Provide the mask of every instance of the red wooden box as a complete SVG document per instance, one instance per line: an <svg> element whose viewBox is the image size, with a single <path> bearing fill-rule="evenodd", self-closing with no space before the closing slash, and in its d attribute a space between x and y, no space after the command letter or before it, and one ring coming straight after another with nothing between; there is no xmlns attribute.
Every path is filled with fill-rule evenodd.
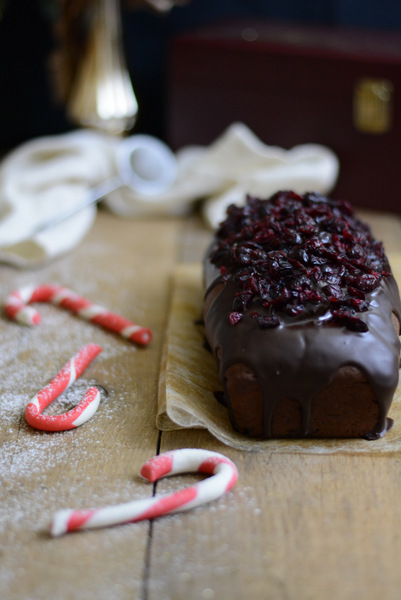
<svg viewBox="0 0 401 600"><path fill-rule="evenodd" d="M176 38L172 44L168 77L167 138L173 149L192 143L208 144L218 137L228 125L235 121L243 121L267 144L288 147L308 142L325 144L336 152L340 160L340 177L332 196L347 198L356 206L401 212L400 186L401 174L401 33L289 25L258 20L250 22L235 22L218 25Z"/></svg>

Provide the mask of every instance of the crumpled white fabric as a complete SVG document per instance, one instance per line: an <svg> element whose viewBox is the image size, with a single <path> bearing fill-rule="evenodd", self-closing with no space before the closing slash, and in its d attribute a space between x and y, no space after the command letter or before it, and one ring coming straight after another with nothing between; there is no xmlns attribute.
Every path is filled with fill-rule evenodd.
<svg viewBox="0 0 401 600"><path fill-rule="evenodd" d="M187 146L178 151L176 156L178 168L176 179L168 190L154 197L143 196L126 187L111 193L107 199L107 204L112 211L123 216L131 217L145 213L150 214L181 214L196 200L204 198L203 215L207 224L214 229L225 217L226 209L230 203L243 204L248 193L266 198L280 189L291 189L299 193L314 191L324 194L329 193L337 180L339 169L339 162L334 152L324 146L316 144L306 144L297 146L290 150L266 145L243 123L234 123L215 141L209 147Z"/></svg>
<svg viewBox="0 0 401 600"><path fill-rule="evenodd" d="M316 144L305 144L294 147L290 150L264 144L243 124L235 124L206 152L198 172L209 173L219 172L225 185L206 200L202 209L206 222L214 228L224 219L227 207L232 203L243 206L247 194L266 199L279 190L292 190L298 193L313 191L327 195L333 188L339 174L339 162L333 151L326 147Z"/></svg>
<svg viewBox="0 0 401 600"><path fill-rule="evenodd" d="M32 237L31 233L42 224L80 205L87 198L88 192L97 182L110 177L113 170L113 150L110 138L91 131L78 131L62 135L38 138L25 143L9 154L0 165L0 258L7 247L15 245L15 251L10 252L11 261L20 266L35 265L66 252L78 244L83 238L93 223L96 215L96 207L90 206L55 226Z"/></svg>
<svg viewBox="0 0 401 600"><path fill-rule="evenodd" d="M104 201L109 210L123 217L174 215L186 214L196 200L203 199L203 215L209 227L215 227L224 217L227 206L232 202L243 204L247 193L265 198L280 189L291 189L299 193L314 191L326 194L332 190L338 176L339 164L337 157L329 148L315 144L304 144L289 150L266 145L243 123L234 123L210 147L186 146L176 153L177 171L176 178L167 190L154 196L139 193L126 185L108 194ZM117 174L118 139L95 131L81 130L70 133L41 138L26 143L6 157L0 167L0 248L23 241L37 225L51 217L81 204L95 185ZM79 243L93 223L97 211L92 205L56 226L33 237L20 256L21 265L28 261L28 254L42 260L54 257L69 250Z"/></svg>

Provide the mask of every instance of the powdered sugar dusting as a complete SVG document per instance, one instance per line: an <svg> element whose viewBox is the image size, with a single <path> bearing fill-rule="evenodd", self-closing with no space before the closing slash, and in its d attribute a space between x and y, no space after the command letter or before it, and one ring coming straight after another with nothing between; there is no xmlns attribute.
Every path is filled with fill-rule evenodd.
<svg viewBox="0 0 401 600"><path fill-rule="evenodd" d="M134 591L141 585L148 523L136 524L136 531L145 533L137 541L133 552L131 542L126 549L125 540L132 540L132 531L109 530L102 532L102 543L99 549L90 536L77 539L79 554L66 553L63 539L57 547L48 535L49 521L56 510L63 508L85 508L128 501L152 494L152 486L135 478L143 458L135 455L135 422L139 410L145 411L138 401L138 363L142 356L133 343L82 319L61 308L45 304L37 304L43 320L34 330L0 316L0 508L0 553L4 554L0 568L0 588L6 597L17 597L28 574L38 573L29 598L57 597L57 583L47 584L48 568L46 562L53 562L57 572L76 569L81 556L93 556L93 563L86 565L93 592L98 599L118 597L118 585ZM147 300L142 290L138 291L131 273L142 260L139 256L133 259L132 269L123 270L114 268L119 256L111 243L85 243L85 261L79 252L70 255L37 271L18 271L1 266L0 303L14 290L25 286L52 283L70 288L77 293L135 322L144 323ZM99 409L90 421L71 431L49 433L32 429L25 421L24 412L28 401L52 379L69 359L88 343L98 344L104 349L73 386L45 410L45 414L58 414L68 411L79 402L89 386L98 385L101 395ZM99 578L99 560L109 551L109 566ZM72 587L76 599L87 598L86 591ZM67 597L61 589L69 577L66 571L64 581L60 583L60 598ZM146 416L150 428L154 421L152 408ZM32 555L37 552L43 553L42 561ZM122 557L124 551L131 558Z"/></svg>

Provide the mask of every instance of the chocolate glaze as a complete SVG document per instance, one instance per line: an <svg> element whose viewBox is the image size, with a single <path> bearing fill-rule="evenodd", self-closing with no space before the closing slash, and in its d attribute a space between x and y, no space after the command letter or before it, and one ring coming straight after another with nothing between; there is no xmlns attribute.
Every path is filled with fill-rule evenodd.
<svg viewBox="0 0 401 600"><path fill-rule="evenodd" d="M391 275L382 279L378 287L367 295L370 309L358 315L367 324L367 331L353 331L343 326L327 326L325 313L316 319L316 311L307 311L298 319L282 316L281 325L272 329L262 329L247 311L239 322L232 326L228 316L232 308L233 299L238 289L238 283L234 277L222 277L219 270L210 261L208 251L204 264L206 296L218 285L221 289L205 314L205 324L206 336L219 364L220 376L223 382L228 368L234 363L242 363L252 370L263 393L263 437L272 437L272 416L277 403L284 398L291 398L299 401L303 412L302 436L313 436L311 425L311 411L313 399L318 391L329 385L340 368L349 365L357 367L366 377L372 389L379 407L379 418L374 430L368 433L368 438L376 438L384 434L390 426L387 416L398 381L400 348L400 342L390 318L393 312L401 321L401 306L397 284ZM260 305L257 310L263 315L264 308Z"/></svg>
<svg viewBox="0 0 401 600"><path fill-rule="evenodd" d="M344 365L354 365L364 373L373 390L379 405L380 414L376 429L371 434L382 435L388 428L386 419L398 381L400 343L391 321L392 311L400 318L400 304L397 285L392 277L382 281L378 289L371 294L371 309L361 315L370 329L362 333L349 330L343 327L324 327L321 321L299 322L295 325L283 324L277 328L268 330L260 328L255 320L246 314L240 322L233 327L228 318L236 285L232 279L226 282L223 289L210 306L205 323L207 338L215 353L219 355L219 369L222 382L227 368L233 363L244 363L256 374L258 382L263 392L264 406L263 437L271 437L271 419L277 402L286 397L297 399L303 407L303 436L311 434L310 422L311 402L317 392L330 383L336 373ZM224 280L219 276L206 287L210 288Z"/></svg>

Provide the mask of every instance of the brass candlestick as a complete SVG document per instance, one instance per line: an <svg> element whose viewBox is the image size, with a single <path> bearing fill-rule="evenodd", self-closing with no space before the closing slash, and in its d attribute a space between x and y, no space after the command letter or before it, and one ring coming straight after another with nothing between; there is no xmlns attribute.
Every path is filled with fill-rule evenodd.
<svg viewBox="0 0 401 600"><path fill-rule="evenodd" d="M108 133L118 135L130 130L135 125L138 109L137 102L125 61L122 42L121 12L119 0L96 0L93 7L93 17L91 29L88 35L86 49L79 67L77 76L68 103L68 112L72 120L83 126L99 129Z"/></svg>

